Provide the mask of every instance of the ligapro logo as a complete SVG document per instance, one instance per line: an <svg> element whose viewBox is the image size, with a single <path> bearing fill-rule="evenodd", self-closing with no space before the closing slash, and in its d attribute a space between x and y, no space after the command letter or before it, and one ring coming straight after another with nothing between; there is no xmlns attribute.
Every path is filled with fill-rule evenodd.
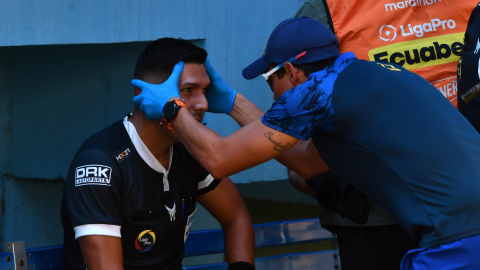
<svg viewBox="0 0 480 270"><path fill-rule="evenodd" d="M151 230L144 230L136 237L135 242L135 248L140 252L146 252L150 250L151 250L155 243L156 238L155 233Z"/></svg>
<svg viewBox="0 0 480 270"><path fill-rule="evenodd" d="M380 29L380 36L378 37L384 41L394 41L397 36L397 32L396 28L390 25L383 25Z"/></svg>
<svg viewBox="0 0 480 270"><path fill-rule="evenodd" d="M443 20L437 18L433 18L428 22L421 24L415 25L407 24L406 26L402 25L399 27L401 35L404 37L414 35L419 38L424 36L425 33L432 32L440 31L450 29L456 29L456 23L453 19ZM397 29L390 25L383 25L380 29L380 38L384 41L393 41L397 36Z"/></svg>

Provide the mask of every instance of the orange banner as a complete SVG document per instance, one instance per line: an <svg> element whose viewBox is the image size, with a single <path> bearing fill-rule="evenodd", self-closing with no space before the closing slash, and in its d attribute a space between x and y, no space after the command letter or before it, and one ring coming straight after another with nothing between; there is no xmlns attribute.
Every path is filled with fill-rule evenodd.
<svg viewBox="0 0 480 270"><path fill-rule="evenodd" d="M335 33L339 40L341 52L353 51L358 58L373 61L380 61L397 64L423 77L435 86L453 105L457 108L457 94L456 67L462 50L464 34L470 14L479 0L408 0L401 1L381 0L363 0L359 1L343 0L326 0L331 15Z"/></svg>

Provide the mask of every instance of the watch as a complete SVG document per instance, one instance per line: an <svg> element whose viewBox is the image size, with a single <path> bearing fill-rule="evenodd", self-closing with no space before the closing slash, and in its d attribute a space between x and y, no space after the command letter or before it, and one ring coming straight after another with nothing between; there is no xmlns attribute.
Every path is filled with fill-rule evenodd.
<svg viewBox="0 0 480 270"><path fill-rule="evenodd" d="M177 115L179 110L181 107L185 107L186 109L186 106L183 100L184 99L180 100L174 100L166 103L164 107L162 112L163 116L163 119L161 119L167 123L168 123L174 119Z"/></svg>

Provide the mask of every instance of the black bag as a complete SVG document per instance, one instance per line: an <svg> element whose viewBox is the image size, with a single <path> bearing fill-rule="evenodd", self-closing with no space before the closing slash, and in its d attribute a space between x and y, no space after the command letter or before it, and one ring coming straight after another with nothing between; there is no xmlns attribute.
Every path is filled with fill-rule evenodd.
<svg viewBox="0 0 480 270"><path fill-rule="evenodd" d="M474 98L466 103L461 98L464 94L468 92L471 88L480 83L480 16L478 16L480 12L480 2L472 12L471 16L470 16L465 34L463 51L462 51L457 70L458 90L458 109L476 129L480 134L480 95L475 96Z"/></svg>

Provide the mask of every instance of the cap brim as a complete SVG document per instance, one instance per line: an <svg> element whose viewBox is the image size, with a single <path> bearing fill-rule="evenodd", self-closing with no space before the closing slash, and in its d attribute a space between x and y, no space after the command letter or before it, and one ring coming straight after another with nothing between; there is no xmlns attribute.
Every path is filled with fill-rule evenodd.
<svg viewBox="0 0 480 270"><path fill-rule="evenodd" d="M248 80L249 80L253 79L263 73L270 65L270 63L266 62L262 57L257 60L245 68L242 72L243 77Z"/></svg>

